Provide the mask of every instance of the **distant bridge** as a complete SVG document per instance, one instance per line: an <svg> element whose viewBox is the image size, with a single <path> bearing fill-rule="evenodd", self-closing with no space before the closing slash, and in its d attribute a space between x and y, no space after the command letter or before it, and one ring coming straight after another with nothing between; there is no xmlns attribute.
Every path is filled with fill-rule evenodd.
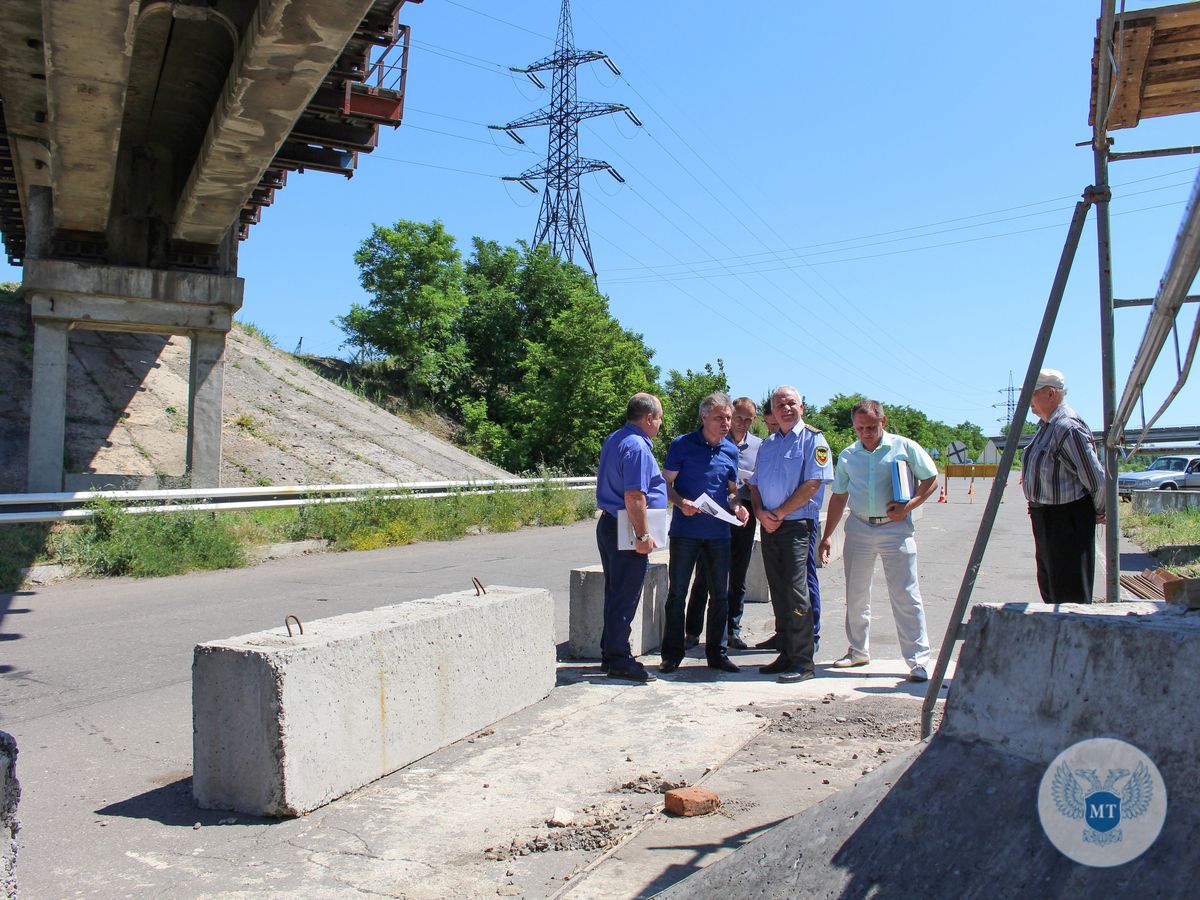
<svg viewBox="0 0 1200 900"><path fill-rule="evenodd" d="M1200 425L1179 426L1151 428L1145 441L1145 445L1154 445L1169 444L1173 445L1194 444L1200 441ZM1141 432L1141 429L1134 427L1126 429L1124 446L1132 448ZM997 435L988 438L1001 450L1007 439L1007 435ZM1034 435L1030 434L1021 436L1019 445L1022 449L1028 445ZM1103 445L1105 431L1094 431L1093 435L1098 445ZM1150 453L1161 452L1157 449L1147 448Z"/></svg>

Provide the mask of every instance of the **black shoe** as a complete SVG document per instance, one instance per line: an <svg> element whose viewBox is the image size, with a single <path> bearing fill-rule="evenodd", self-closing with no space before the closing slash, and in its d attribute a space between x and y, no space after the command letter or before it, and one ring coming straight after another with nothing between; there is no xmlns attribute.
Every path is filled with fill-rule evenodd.
<svg viewBox="0 0 1200 900"><path fill-rule="evenodd" d="M750 648L739 636L730 636L727 642L728 649L742 650L746 650Z"/></svg>
<svg viewBox="0 0 1200 900"><path fill-rule="evenodd" d="M607 673L607 677L611 679L630 681L640 683L654 682L657 678L644 668L632 669L623 668L619 669L610 668Z"/></svg>
<svg viewBox="0 0 1200 900"><path fill-rule="evenodd" d="M682 659L663 659L659 667L660 672L667 674L672 672L678 669L681 663Z"/></svg>
<svg viewBox="0 0 1200 900"><path fill-rule="evenodd" d="M777 674L777 681L781 683L795 683L810 680L815 677L815 673L810 670L788 669Z"/></svg>
<svg viewBox="0 0 1200 900"><path fill-rule="evenodd" d="M699 643L699 636L695 635L685 634L684 643L685 649L689 649L697 647Z"/></svg>
<svg viewBox="0 0 1200 900"><path fill-rule="evenodd" d="M790 661L780 655L775 661L768 665L759 667L760 674L776 674L788 671L792 668Z"/></svg>
<svg viewBox="0 0 1200 900"><path fill-rule="evenodd" d="M611 666L610 662L607 660L602 660L602 661L599 667L599 671L606 674L610 670Z"/></svg>
<svg viewBox="0 0 1200 900"><path fill-rule="evenodd" d="M722 657L714 661L709 661L707 664L709 668L731 673L735 673L740 671L740 667L734 663L727 657Z"/></svg>
<svg viewBox="0 0 1200 900"><path fill-rule="evenodd" d="M754 649L771 650L779 650L778 646L777 635L773 635L769 638L754 645Z"/></svg>

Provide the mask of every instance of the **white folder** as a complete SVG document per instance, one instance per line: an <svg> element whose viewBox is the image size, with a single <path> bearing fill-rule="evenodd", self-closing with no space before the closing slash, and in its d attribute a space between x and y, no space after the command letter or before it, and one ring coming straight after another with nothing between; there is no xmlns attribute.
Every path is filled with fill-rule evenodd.
<svg viewBox="0 0 1200 900"><path fill-rule="evenodd" d="M666 548L668 544L668 530L670 519L670 509L647 509L646 514L646 522L648 531L659 548ZM620 509L617 515L617 550L636 550L636 536L629 519L626 509Z"/></svg>

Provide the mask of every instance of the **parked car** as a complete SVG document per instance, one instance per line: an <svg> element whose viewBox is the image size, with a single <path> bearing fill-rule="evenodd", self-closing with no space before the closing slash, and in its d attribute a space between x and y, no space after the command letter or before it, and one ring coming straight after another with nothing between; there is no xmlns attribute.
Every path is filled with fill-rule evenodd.
<svg viewBox="0 0 1200 900"><path fill-rule="evenodd" d="M1123 473L1118 476L1118 494L1123 499L1129 499L1133 490L1161 490L1200 489L1200 455L1177 456L1173 455L1156 458L1147 469L1140 472Z"/></svg>

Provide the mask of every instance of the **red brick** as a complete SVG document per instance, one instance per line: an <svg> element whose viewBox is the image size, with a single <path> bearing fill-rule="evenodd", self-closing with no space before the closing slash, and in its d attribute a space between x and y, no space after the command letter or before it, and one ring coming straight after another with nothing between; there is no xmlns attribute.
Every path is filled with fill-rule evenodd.
<svg viewBox="0 0 1200 900"><path fill-rule="evenodd" d="M668 791L665 795L665 810L674 815L687 817L711 814L717 810L721 803L719 796L713 791L699 787L685 787Z"/></svg>

